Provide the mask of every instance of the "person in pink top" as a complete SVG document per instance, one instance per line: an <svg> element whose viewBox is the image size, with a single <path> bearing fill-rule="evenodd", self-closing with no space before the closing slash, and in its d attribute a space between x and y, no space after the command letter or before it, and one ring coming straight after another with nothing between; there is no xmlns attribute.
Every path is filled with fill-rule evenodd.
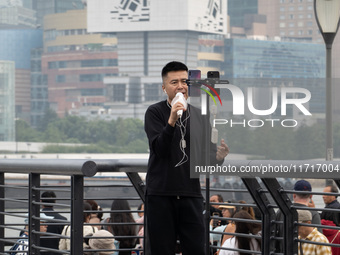
<svg viewBox="0 0 340 255"><path fill-rule="evenodd" d="M329 243L336 244L340 244L340 230L323 228L323 233L327 238L329 242ZM322 225L332 226L336 226L334 222L329 220L322 219L321 222ZM331 247L332 251L332 255L340 255L340 247Z"/></svg>

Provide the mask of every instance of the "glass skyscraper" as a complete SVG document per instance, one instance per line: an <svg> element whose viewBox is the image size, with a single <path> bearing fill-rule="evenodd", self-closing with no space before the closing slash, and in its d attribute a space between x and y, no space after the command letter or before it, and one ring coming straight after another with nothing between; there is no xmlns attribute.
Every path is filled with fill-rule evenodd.
<svg viewBox="0 0 340 255"><path fill-rule="evenodd" d="M15 100L15 89L14 91L15 83L15 63L12 61L0 61L0 141L15 141L15 106L14 108Z"/></svg>
<svg viewBox="0 0 340 255"><path fill-rule="evenodd" d="M324 46L320 44L276 41L259 40L237 39L225 39L225 54L224 71L226 79L237 78L325 78L325 51Z"/></svg>

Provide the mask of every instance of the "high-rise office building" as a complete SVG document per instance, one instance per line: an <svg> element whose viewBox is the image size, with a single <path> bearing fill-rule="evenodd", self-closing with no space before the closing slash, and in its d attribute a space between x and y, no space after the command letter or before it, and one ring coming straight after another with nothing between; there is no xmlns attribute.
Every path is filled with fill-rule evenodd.
<svg viewBox="0 0 340 255"><path fill-rule="evenodd" d="M323 44L324 42L317 25L314 13L314 0L281 0L274 1L262 0L258 0L258 10L259 14L265 15L267 19L267 35L270 37L278 37L284 39L293 40L297 41L298 40L310 41ZM332 70L332 75L335 79L340 77L340 37L338 32L338 34L334 41L333 46L332 63L333 61Z"/></svg>
<svg viewBox="0 0 340 255"><path fill-rule="evenodd" d="M15 65L15 107L16 117L25 120L29 123L30 121L30 108L31 100L30 102L31 79L30 75L31 63L31 50L33 49L42 47L42 31L37 29L0 29L0 50L0 60L14 61Z"/></svg>
<svg viewBox="0 0 340 255"><path fill-rule="evenodd" d="M37 24L35 11L32 10L21 6L22 5L6 4L5 6L4 2L2 6L0 2L0 29L25 29L36 28Z"/></svg>
<svg viewBox="0 0 340 255"><path fill-rule="evenodd" d="M105 94L105 86L103 82L104 77L118 75L117 46L117 39L115 33L97 34L92 34L87 32L87 15L86 10L73 10L63 13L51 14L45 16L44 36L44 52L42 56L41 68L43 77L47 76L48 90L49 106L57 112L59 116L63 116L69 111L76 112L77 109L85 107L102 107L106 99Z"/></svg>
<svg viewBox="0 0 340 255"><path fill-rule="evenodd" d="M4 61L0 60L0 141L15 141L15 113L14 109L15 99L15 89L14 91L15 83L15 63L12 61Z"/></svg>
<svg viewBox="0 0 340 255"><path fill-rule="evenodd" d="M222 51L223 41L220 37L201 37L205 42L204 51L199 56L199 34L207 34L224 35L227 31L226 0L207 0L169 1L165 0L139 1L126 0L113 2L108 0L89 0L88 5L88 31L93 32L116 32L118 41L118 55L119 77L109 77L104 80L107 87L107 100L105 107L111 109L115 118L127 116L143 118L147 105L164 97L161 87L160 69L168 62L175 60L185 62L191 69L201 68L213 64L218 69L223 57ZM209 64L206 52L214 56ZM218 46L208 45L209 40L213 43L218 42ZM119 112L114 109L121 108Z"/></svg>
<svg viewBox="0 0 340 255"><path fill-rule="evenodd" d="M32 49L31 54L31 94L31 113L30 122L32 127L37 127L42 119L47 109L49 109L48 92L47 75L42 73L41 64L41 59L43 51L43 48L38 48L36 49Z"/></svg>
<svg viewBox="0 0 340 255"><path fill-rule="evenodd" d="M162 0L152 1L116 1L113 5L113 2L108 0L99 0L101 1L90 0L88 3L88 28L90 32L116 32L118 40L119 62L120 72L129 75L159 76L159 68L167 62L176 59L184 62L189 66L196 67L197 63L198 43L198 35L201 33L222 34L226 34L226 1L215 0L211 1L207 0L171 1ZM181 8L177 8L180 4Z"/></svg>
<svg viewBox="0 0 340 255"><path fill-rule="evenodd" d="M320 36L319 30L317 26L314 14L314 9L313 0L287 0L273 1L259 0L259 5L258 10L260 14L266 15L267 19L267 28L268 36L272 37L279 36L284 38L288 38L308 40L316 42L321 42L322 38Z"/></svg>
<svg viewBox="0 0 340 255"><path fill-rule="evenodd" d="M253 92L252 100L253 104L260 109L269 109L272 104L272 98L270 88L275 87L293 87L306 88L311 92L312 96L307 107L313 114L313 118L306 118L305 121L310 121L310 125L319 118L324 118L325 102L325 89L321 79L325 77L325 50L322 44L312 43L273 41L275 40L251 40L243 38L232 38L225 40L225 56L226 60L223 67L225 74L222 78L230 81L230 83L235 85L243 90L244 94L248 94L247 89L251 87ZM287 115L296 119L305 117L297 113L292 106L287 111ZM230 104L230 107L225 107L225 109L232 109L232 99L229 94L223 94L224 99L223 104L226 105ZM275 116L279 118L282 116Z"/></svg>

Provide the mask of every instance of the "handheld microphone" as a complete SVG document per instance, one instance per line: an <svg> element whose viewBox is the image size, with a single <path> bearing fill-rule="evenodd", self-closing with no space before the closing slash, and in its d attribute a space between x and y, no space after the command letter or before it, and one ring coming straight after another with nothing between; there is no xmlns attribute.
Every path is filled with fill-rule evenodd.
<svg viewBox="0 0 340 255"><path fill-rule="evenodd" d="M173 99L171 103L171 106L175 105L178 102L182 103L185 109L187 109L187 102L183 94L184 93L178 92L174 98ZM183 110L178 110L177 113L177 115L181 117L183 114Z"/></svg>

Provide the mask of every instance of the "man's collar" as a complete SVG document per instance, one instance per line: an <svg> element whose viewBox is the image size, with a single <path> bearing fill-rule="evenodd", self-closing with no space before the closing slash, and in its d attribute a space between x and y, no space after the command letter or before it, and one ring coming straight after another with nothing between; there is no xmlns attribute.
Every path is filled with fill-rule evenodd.
<svg viewBox="0 0 340 255"><path fill-rule="evenodd" d="M305 239L307 240L311 240L317 231L317 228L313 228L313 229L308 235Z"/></svg>

